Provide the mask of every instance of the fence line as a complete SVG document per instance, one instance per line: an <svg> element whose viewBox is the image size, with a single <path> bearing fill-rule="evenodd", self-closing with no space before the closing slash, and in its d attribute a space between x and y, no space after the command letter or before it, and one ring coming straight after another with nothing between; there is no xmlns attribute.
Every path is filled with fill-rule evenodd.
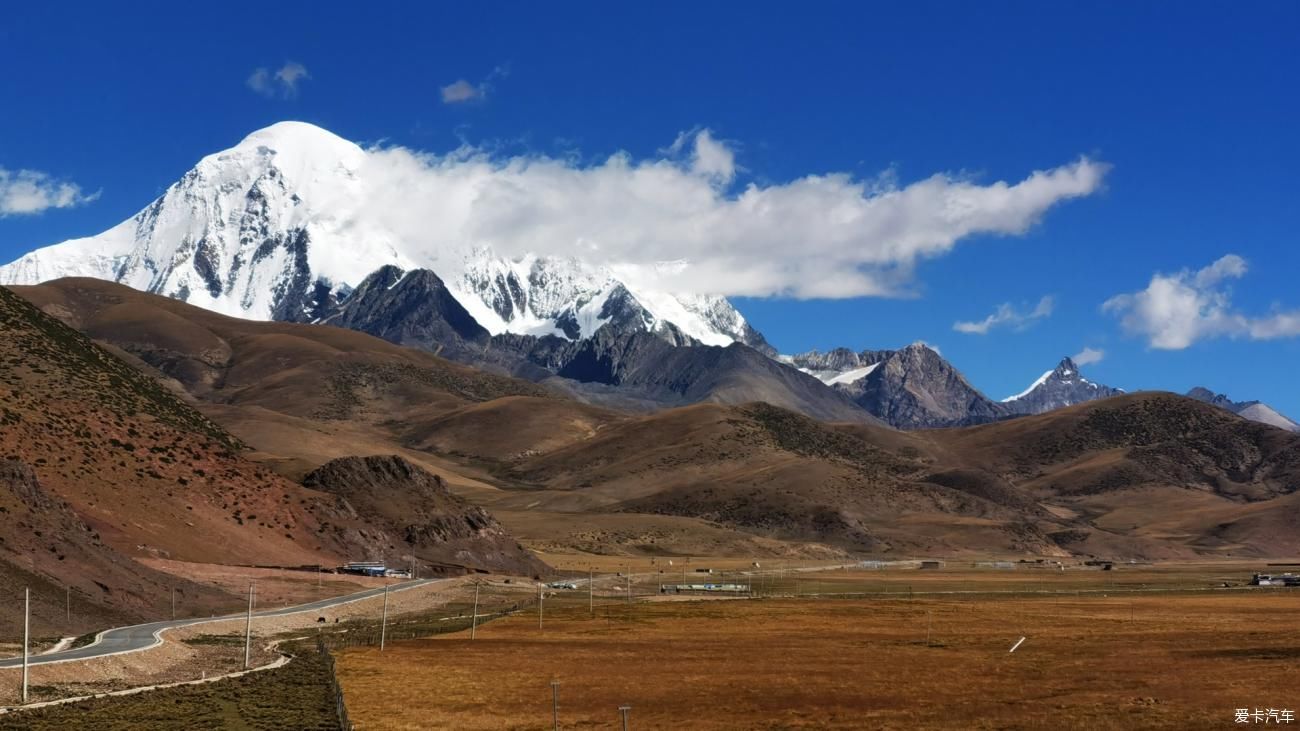
<svg viewBox="0 0 1300 731"><path fill-rule="evenodd" d="M471 614L462 616L439 618L433 626L423 623L416 627L403 627L401 621L390 621L386 631L386 641L422 639L448 633L458 632L468 629L472 620ZM342 632L322 632L318 637L318 642L325 648L334 650L368 646L376 646L380 644L381 630L378 625L368 624L361 628L349 628ZM479 613L478 618L479 624L489 620L507 616L536 607L536 600L525 600L515 603L508 609L490 613Z"/></svg>
<svg viewBox="0 0 1300 731"><path fill-rule="evenodd" d="M318 650L323 657L329 672L329 690L334 702L336 714L341 731L353 731L354 727L350 722L342 689L336 675L334 658L325 645L323 639L317 638Z"/></svg>

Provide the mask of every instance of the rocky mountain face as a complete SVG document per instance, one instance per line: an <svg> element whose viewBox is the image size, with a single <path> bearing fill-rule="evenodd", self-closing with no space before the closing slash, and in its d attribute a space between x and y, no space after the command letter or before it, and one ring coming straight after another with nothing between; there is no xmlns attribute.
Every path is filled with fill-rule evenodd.
<svg viewBox="0 0 1300 731"><path fill-rule="evenodd" d="M853 400L872 414L899 428L925 428L986 423L1007 416L1006 411L972 386L961 373L932 348L923 344L914 344L890 354L878 362L870 372L850 386L835 386L862 390Z"/></svg>
<svg viewBox="0 0 1300 731"><path fill-rule="evenodd" d="M335 496L341 509L383 528L368 535L372 542L371 555L413 555L422 560L448 568L505 572L518 575L538 575L550 569L524 548L483 508L472 505L450 492L440 476L429 472L396 455L335 458L308 474L303 482L305 487Z"/></svg>
<svg viewBox="0 0 1300 731"><path fill-rule="evenodd" d="M1294 432L1300 432L1300 424L1280 413L1271 407L1259 401L1236 402L1223 394L1219 394L1202 387L1195 387L1185 394L1189 397L1219 407L1253 421L1266 424Z"/></svg>
<svg viewBox="0 0 1300 731"><path fill-rule="evenodd" d="M490 335L451 294L440 278L428 269L403 273L395 267L384 267L370 276L345 300L321 321L372 334L394 343L426 350L467 364L545 383L587 402L634 409L661 408L705 401L736 403L762 399L818 418L840 421L871 422L872 417L840 393L738 341L726 346L705 344L667 321L645 326L646 314L626 290L616 287L595 315L604 325L575 340L555 334L536 335L509 333ZM770 351L756 332L750 339Z"/></svg>
<svg viewBox="0 0 1300 731"><path fill-rule="evenodd" d="M1122 394L1123 390L1091 382L1081 375L1077 366L1071 358L1066 357L1052 370L1045 373L1021 393L1003 400L1002 405L1015 414L1039 414L1085 402Z"/></svg>
<svg viewBox="0 0 1300 731"><path fill-rule="evenodd" d="M623 333L601 331L592 338L556 351L549 351L544 347L536 348L528 355L533 362L551 366L559 376L581 383L608 384L669 406L710 401L728 403L767 402L824 420L879 423L850 399L813 378L743 345L678 347L644 333Z"/></svg>
<svg viewBox="0 0 1300 731"><path fill-rule="evenodd" d="M473 353L481 351L491 336L465 309L436 274L428 270L404 271L390 265L381 268L365 278L344 303L336 306L321 318L322 323L365 332L392 342L439 353L455 359L473 360Z"/></svg>
<svg viewBox="0 0 1300 731"><path fill-rule="evenodd" d="M932 348L922 343L916 343L899 350L862 351L856 352L841 348L822 353L816 351L794 356L780 356L784 361L815 377L851 399L862 408L884 422L901 429L932 428L985 423L1009 416L1011 412L986 397L971 385L957 369Z"/></svg>

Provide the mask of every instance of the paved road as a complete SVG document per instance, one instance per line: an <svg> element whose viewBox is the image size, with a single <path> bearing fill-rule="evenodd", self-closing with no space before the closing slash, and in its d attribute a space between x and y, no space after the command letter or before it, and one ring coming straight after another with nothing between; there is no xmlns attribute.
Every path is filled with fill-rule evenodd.
<svg viewBox="0 0 1300 731"><path fill-rule="evenodd" d="M38 656L34 655L29 658L29 665L35 665L88 659L108 655L143 650L161 644L160 633L165 630L244 617L243 613L221 617L163 621L117 628L102 632L96 642L86 646ZM299 613L318 611L357 601L382 595L385 588L376 588L352 594L284 608L254 612L254 618L276 617ZM389 587L390 592L406 590L446 580L442 579L424 579L394 584ZM0 668L21 667L23 659L19 657L0 660Z"/></svg>

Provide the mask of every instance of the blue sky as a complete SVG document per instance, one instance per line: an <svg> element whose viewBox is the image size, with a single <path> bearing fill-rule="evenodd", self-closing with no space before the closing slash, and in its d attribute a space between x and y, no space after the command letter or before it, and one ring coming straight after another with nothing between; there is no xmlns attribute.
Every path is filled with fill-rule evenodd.
<svg viewBox="0 0 1300 731"><path fill-rule="evenodd" d="M510 154L572 155L594 164L621 150L638 159L655 157L682 132L707 128L736 154L733 196L747 184L780 184L811 174L842 172L870 181L888 170L903 186L939 173L1011 183L1084 157L1111 165L1101 190L1052 206L1024 236L968 235L945 253L919 260L904 297L733 297L743 313L781 349L895 347L919 339L935 344L978 386L996 399L1018 391L1061 357L1091 347L1105 356L1084 369L1091 378L1128 389L1210 387L1239 399L1259 398L1300 417L1293 363L1300 362L1300 328L1286 318L1300 310L1298 111L1300 5L1292 3L953 3L777 5L665 4L613 9L607 4L370 5L141 4L132 11L58 2L5 11L0 28L0 171L38 170L98 197L79 206L0 217L0 259L7 261L39 246L102 231L143 207L205 154L228 147L251 131L286 118L311 121L354 141L380 141L441 153L466 143ZM1030 311L1051 296L1050 315L973 334L954 330L955 322L980 322L1006 302L1021 315ZM485 97L446 104L443 90L462 80ZM290 95L274 75L292 61L305 69ZM1156 273L1171 275L1145 296L1102 307L1112 297L1145 291Z"/></svg>

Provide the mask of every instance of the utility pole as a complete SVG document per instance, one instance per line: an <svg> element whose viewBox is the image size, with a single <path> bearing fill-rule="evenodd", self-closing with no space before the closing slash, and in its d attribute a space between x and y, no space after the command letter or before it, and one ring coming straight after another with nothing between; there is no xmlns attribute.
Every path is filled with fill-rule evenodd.
<svg viewBox="0 0 1300 731"><path fill-rule="evenodd" d="M478 613L479 597L481 582L475 581L475 592L471 631L471 640L475 640Z"/></svg>
<svg viewBox="0 0 1300 731"><path fill-rule="evenodd" d="M539 630L541 630L543 626L543 615L544 611L543 608L544 596L542 584L538 583L538 610Z"/></svg>
<svg viewBox="0 0 1300 731"><path fill-rule="evenodd" d="M384 600L382 613L381 626L380 651L383 652L385 648L386 640L386 626L388 610L388 600L389 588L386 584L384 592Z"/></svg>
<svg viewBox="0 0 1300 731"><path fill-rule="evenodd" d="M174 622L176 619L176 589L173 587L171 594L171 618Z"/></svg>
<svg viewBox="0 0 1300 731"><path fill-rule="evenodd" d="M631 709L631 705L621 705L619 709L621 716L622 731L628 731L629 727L628 722L628 715Z"/></svg>
<svg viewBox="0 0 1300 731"><path fill-rule="evenodd" d="M251 630L252 614L254 598L254 584L250 582L249 591L249 599L246 620L246 633L245 644L244 669L249 669L251 661Z"/></svg>
<svg viewBox="0 0 1300 731"><path fill-rule="evenodd" d="M550 684L553 692L553 727L554 731L559 731L558 712L558 688L560 684L558 680L553 679Z"/></svg>
<svg viewBox="0 0 1300 731"><path fill-rule="evenodd" d="M589 588L589 614L594 617L594 569L589 567L589 580L588 584Z"/></svg>
<svg viewBox="0 0 1300 731"><path fill-rule="evenodd" d="M70 585L65 585L65 601L66 623L70 626L71 622L70 601Z"/></svg>
<svg viewBox="0 0 1300 731"><path fill-rule="evenodd" d="M29 658L30 620L30 588L25 588L25 614L23 644L22 689L21 695L23 706L28 703Z"/></svg>

